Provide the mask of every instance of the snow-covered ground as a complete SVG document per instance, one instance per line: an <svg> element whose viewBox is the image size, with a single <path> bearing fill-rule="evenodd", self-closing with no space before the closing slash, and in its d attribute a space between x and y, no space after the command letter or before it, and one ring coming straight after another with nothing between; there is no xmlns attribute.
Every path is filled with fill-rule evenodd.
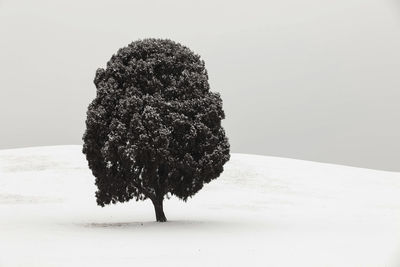
<svg viewBox="0 0 400 267"><path fill-rule="evenodd" d="M362 267L373 266L400 267L400 173L379 171L281 158L240 154L233 154L221 177L207 185L193 198L186 203L173 198L164 202L168 223L156 223L153 208L150 201L118 204L103 208L96 206L94 179L81 152L81 146L54 146L7 150L0 150L0 266L292 266L341 266Z"/></svg>

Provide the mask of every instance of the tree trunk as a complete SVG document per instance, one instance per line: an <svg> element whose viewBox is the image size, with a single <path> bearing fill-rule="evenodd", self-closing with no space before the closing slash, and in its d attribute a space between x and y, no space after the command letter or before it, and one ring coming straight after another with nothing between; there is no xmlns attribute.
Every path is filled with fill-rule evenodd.
<svg viewBox="0 0 400 267"><path fill-rule="evenodd" d="M163 198L162 198L160 199L159 199L152 201L155 209L156 219L157 222L166 222L167 220L164 213L163 208Z"/></svg>

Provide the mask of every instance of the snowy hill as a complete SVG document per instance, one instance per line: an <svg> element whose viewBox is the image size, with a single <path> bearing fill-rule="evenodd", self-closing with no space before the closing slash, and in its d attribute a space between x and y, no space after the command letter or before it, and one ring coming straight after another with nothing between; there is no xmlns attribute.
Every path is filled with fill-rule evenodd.
<svg viewBox="0 0 400 267"><path fill-rule="evenodd" d="M118 204L103 208L96 206L94 179L81 152L81 146L55 146L5 150L0 151L0 266L308 266L400 266L400 173L379 171L281 158L240 154L233 154L221 177L207 185L192 199L185 203L174 198L164 201L165 211L169 222L162 224L154 222L155 218L153 207L149 201Z"/></svg>

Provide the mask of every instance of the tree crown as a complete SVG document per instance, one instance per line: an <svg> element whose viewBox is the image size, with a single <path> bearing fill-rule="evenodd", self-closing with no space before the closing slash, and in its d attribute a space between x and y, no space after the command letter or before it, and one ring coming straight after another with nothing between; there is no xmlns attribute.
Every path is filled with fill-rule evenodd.
<svg viewBox="0 0 400 267"><path fill-rule="evenodd" d="M204 184L218 177L223 172L223 166L229 159L229 143L220 122L225 116L222 107L222 101L219 94L211 92L204 61L188 48L170 40L158 39L146 39L133 42L113 55L107 64L106 68L97 70L94 81L97 89L96 97L88 107L83 151L86 155L90 167L95 177L98 190L96 194L98 204L103 206L110 203L127 201L133 198L137 200L149 198L153 200L162 199L167 192L185 200L200 190Z"/></svg>

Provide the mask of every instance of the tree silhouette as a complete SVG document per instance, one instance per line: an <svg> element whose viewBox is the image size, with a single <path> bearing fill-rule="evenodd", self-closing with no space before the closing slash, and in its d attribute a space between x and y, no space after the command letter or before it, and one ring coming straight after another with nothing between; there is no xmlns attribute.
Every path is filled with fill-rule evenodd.
<svg viewBox="0 0 400 267"><path fill-rule="evenodd" d="M222 107L222 101L218 93L210 92L207 73L204 62L199 56L183 45L166 39L145 39L133 42L126 47L119 49L117 53L111 57L105 69L98 69L94 80L97 90L96 98L90 103L87 111L86 128L83 138L83 150L96 181L98 189L96 193L97 203L102 206L112 203L129 201L131 199L141 200L150 199L155 207L156 219L161 222L166 221L163 209L163 200L166 195L173 195L185 201L199 191L205 184L218 177L223 171L223 166L230 158L228 140L220 123L225 116Z"/></svg>

